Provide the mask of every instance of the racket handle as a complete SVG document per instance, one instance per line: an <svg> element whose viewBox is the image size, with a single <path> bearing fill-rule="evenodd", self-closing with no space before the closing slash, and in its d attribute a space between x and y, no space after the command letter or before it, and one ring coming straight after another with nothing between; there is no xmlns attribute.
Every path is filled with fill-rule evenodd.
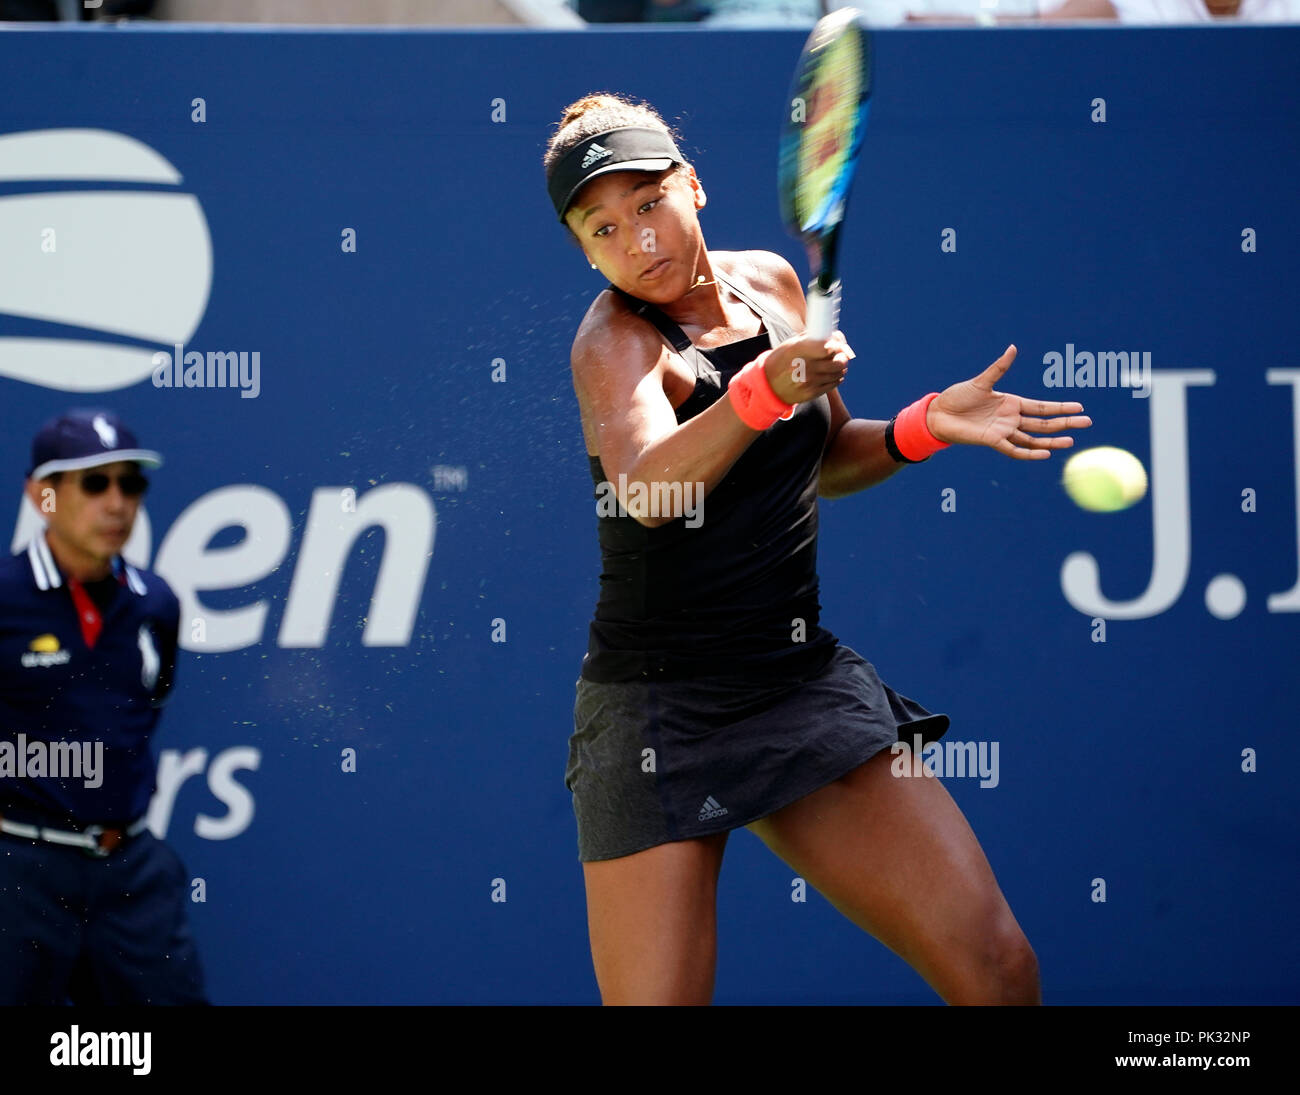
<svg viewBox="0 0 1300 1095"><path fill-rule="evenodd" d="M826 338L837 328L839 315L841 295L841 283L837 279L832 285L828 293L824 293L814 284L810 286L806 294L807 310L806 334L810 337Z"/></svg>

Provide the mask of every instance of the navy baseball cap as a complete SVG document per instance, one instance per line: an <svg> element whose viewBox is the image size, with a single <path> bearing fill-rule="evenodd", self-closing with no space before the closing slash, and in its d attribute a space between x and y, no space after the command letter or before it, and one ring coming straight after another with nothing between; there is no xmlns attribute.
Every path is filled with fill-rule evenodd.
<svg viewBox="0 0 1300 1095"><path fill-rule="evenodd" d="M135 462L143 467L156 468L162 465L162 456L156 452L140 448L134 435L114 412L104 409L75 409L46 423L37 434L32 445L32 467L28 474L31 479L42 479L56 472L82 469L123 461Z"/></svg>

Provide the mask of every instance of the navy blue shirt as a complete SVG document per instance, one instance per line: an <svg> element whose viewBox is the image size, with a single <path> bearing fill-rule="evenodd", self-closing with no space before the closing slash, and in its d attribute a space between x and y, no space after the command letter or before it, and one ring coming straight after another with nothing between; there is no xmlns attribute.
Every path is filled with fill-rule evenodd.
<svg viewBox="0 0 1300 1095"><path fill-rule="evenodd" d="M93 647L87 645L67 581L58 569L43 533L37 535L25 550L0 562L0 814L16 820L58 825L119 824L144 816L154 789L156 765L149 746L163 702L172 689L178 648L179 602L162 578L115 559L111 577L84 585L102 615L102 629ZM59 742L102 743L101 784L88 787L86 778L55 778L21 772L12 762L21 743L32 758L33 741L38 751Z"/></svg>

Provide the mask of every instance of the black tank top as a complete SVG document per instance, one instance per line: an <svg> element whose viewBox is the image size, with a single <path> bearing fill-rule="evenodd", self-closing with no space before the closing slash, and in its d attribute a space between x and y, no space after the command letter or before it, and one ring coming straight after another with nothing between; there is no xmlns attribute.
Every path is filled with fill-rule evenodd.
<svg viewBox="0 0 1300 1095"><path fill-rule="evenodd" d="M753 441L720 482L697 504L698 515L683 515L652 529L622 512L597 517L602 560L600 591L580 675L594 682L683 679L722 674L761 678L802 677L820 670L834 653L837 637L820 626L816 561L818 524L817 491L821 460L830 425L830 400L826 395L797 405L791 419L779 421ZM732 376L760 353L797 333L779 316L715 273L716 278L759 315L764 326L757 337L699 350L663 311L610 285L634 310L654 325L696 373L695 389L675 413L680 425L722 398ZM600 458L589 456L597 501L605 499L604 511L616 508Z"/></svg>

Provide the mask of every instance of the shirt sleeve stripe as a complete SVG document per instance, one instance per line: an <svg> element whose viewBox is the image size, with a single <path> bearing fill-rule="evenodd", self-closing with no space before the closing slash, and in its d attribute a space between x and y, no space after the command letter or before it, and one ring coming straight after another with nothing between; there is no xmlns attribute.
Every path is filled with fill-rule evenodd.
<svg viewBox="0 0 1300 1095"><path fill-rule="evenodd" d="M43 588L57 588L62 585L61 576L51 554L47 543L43 535L38 535L33 542L48 576L48 585Z"/></svg>
<svg viewBox="0 0 1300 1095"><path fill-rule="evenodd" d="M129 586L133 592L140 596L145 596L148 590L138 572L134 567L127 565L125 569Z"/></svg>
<svg viewBox="0 0 1300 1095"><path fill-rule="evenodd" d="M45 573L43 565L38 555L36 546L37 540L34 539L29 545L27 552L35 580L38 588L43 591L50 589L48 578Z"/></svg>

